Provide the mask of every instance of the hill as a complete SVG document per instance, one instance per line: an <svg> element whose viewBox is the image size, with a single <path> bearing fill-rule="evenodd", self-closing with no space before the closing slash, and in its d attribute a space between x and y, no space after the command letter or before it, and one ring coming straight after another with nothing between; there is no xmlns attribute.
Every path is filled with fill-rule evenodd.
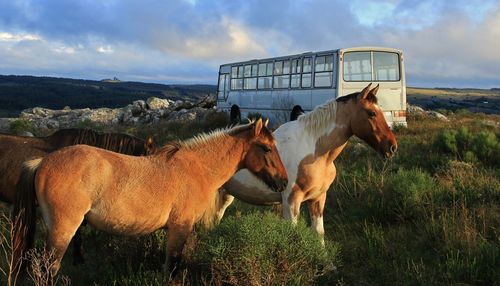
<svg viewBox="0 0 500 286"><path fill-rule="evenodd" d="M35 106L53 109L61 109L66 106L73 108L97 108L104 107L115 108L124 106L135 100L146 99L152 96L174 100L196 99L216 91L215 85L170 85L136 82L127 82L116 80L107 80L99 81L63 78L5 75L0 75L0 117L17 116L21 110Z"/></svg>
<svg viewBox="0 0 500 286"><path fill-rule="evenodd" d="M415 88L407 87L407 99L408 103L419 106L426 109L444 109L451 110L466 109L472 112L478 112L490 114L500 114L500 89L492 89L488 90L484 89L467 89L445 88Z"/></svg>

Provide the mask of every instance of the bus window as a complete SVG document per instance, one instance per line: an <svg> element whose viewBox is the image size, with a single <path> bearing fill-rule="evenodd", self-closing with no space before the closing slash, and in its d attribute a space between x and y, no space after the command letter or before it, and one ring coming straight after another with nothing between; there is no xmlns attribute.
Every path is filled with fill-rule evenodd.
<svg viewBox="0 0 500 286"><path fill-rule="evenodd" d="M333 55L328 55L324 56L317 56L315 60L315 72L314 87L328 87L332 86L333 72Z"/></svg>
<svg viewBox="0 0 500 286"><path fill-rule="evenodd" d="M312 59L309 57L307 57L303 59L303 66L302 70L303 70L301 85L304 88L310 88L311 86L311 74L312 68L311 70Z"/></svg>
<svg viewBox="0 0 500 286"><path fill-rule="evenodd" d="M276 61L274 67L273 89L274 88L288 88L290 79L289 73L290 71L290 63L287 59L287 61Z"/></svg>
<svg viewBox="0 0 500 286"><path fill-rule="evenodd" d="M257 75L257 65L255 64L253 65L245 65L244 70L244 76L243 89L248 90L257 88L257 77L252 75Z"/></svg>
<svg viewBox="0 0 500 286"><path fill-rule="evenodd" d="M244 68L244 77L250 77L251 75L252 69L252 65L245 65Z"/></svg>
<svg viewBox="0 0 500 286"><path fill-rule="evenodd" d="M272 79L273 65L272 61L267 63L261 63L259 64L258 73L258 89L270 89L272 86Z"/></svg>
<svg viewBox="0 0 500 286"><path fill-rule="evenodd" d="M370 52L349 52L344 54L344 68L343 73L344 77L344 81L372 81L371 68L371 57Z"/></svg>
<svg viewBox="0 0 500 286"><path fill-rule="evenodd" d="M373 60L374 76L376 81L400 81L399 64L399 58L398 54L389 52L373 52Z"/></svg>
<svg viewBox="0 0 500 286"><path fill-rule="evenodd" d="M299 88L300 86L300 80L301 64L301 59L293 59L291 62L291 74L292 72L291 79L291 88Z"/></svg>
<svg viewBox="0 0 500 286"><path fill-rule="evenodd" d="M235 90L242 89L243 87L243 66L233 66L231 70L231 90Z"/></svg>
<svg viewBox="0 0 500 286"><path fill-rule="evenodd" d="M218 93L218 99L220 100L224 100L225 98L225 90L226 82L225 84L226 76L225 74L220 74L219 78Z"/></svg>

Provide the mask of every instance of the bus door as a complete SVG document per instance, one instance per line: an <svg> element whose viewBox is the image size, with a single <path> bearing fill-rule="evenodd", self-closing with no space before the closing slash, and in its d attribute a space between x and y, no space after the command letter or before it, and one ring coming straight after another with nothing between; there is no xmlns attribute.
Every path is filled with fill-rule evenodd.
<svg viewBox="0 0 500 286"><path fill-rule="evenodd" d="M219 77L218 92L217 101L224 101L227 99L229 92L229 73L225 74L220 73Z"/></svg>

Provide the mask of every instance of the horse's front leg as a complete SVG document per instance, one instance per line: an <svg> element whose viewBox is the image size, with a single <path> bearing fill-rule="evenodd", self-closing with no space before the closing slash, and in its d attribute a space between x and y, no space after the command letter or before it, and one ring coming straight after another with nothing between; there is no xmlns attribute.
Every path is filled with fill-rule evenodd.
<svg viewBox="0 0 500 286"><path fill-rule="evenodd" d="M218 193L216 194L217 198L217 202L216 207L217 208L216 213L216 220L218 224L221 220L224 214L226 209L231 205L234 200L234 196L233 196L226 191L228 190L223 189L219 189Z"/></svg>
<svg viewBox="0 0 500 286"><path fill-rule="evenodd" d="M284 192L282 197L283 203L283 215L286 220L291 220L293 224L297 224L300 212L300 206L302 202L304 197L304 193L297 184L293 184L292 191L288 194Z"/></svg>
<svg viewBox="0 0 500 286"><path fill-rule="evenodd" d="M311 219L311 227L320 237L321 242L324 247L325 244L324 238L325 230L324 232L323 216L324 208L326 200L326 192L325 192L314 200L308 201L308 206Z"/></svg>
<svg viewBox="0 0 500 286"><path fill-rule="evenodd" d="M167 262L166 264L168 272L173 279L178 272L181 264L182 254L183 249L186 241L193 228L193 223L178 223L174 224L168 224L167 245Z"/></svg>

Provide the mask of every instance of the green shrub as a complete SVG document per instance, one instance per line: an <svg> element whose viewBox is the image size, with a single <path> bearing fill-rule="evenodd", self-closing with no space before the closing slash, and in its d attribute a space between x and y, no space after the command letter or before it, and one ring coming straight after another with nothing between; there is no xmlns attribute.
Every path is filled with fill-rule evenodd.
<svg viewBox="0 0 500 286"><path fill-rule="evenodd" d="M33 132L34 130L33 123L28 120L22 119L18 119L13 121L10 123L9 129L12 134L20 134L24 132Z"/></svg>
<svg viewBox="0 0 500 286"><path fill-rule="evenodd" d="M326 250L321 244L318 236L302 223L295 226L271 213L254 213L241 217L227 217L216 229L200 234L198 247L195 251L195 265L204 267L204 272L212 273L214 280L236 285L302 285L310 283L319 276L326 273L328 268L339 263L339 249L337 245L327 245Z"/></svg>
<svg viewBox="0 0 500 286"><path fill-rule="evenodd" d="M432 193L436 191L439 187L434 179L427 173L419 169L408 170L400 169L397 172L388 177L384 186L384 200L383 204L385 209L383 211L390 215L394 215L401 220L417 218L419 213L423 212L423 207L432 200Z"/></svg>
<svg viewBox="0 0 500 286"><path fill-rule="evenodd" d="M87 118L75 124L74 128L86 128L101 131L105 128L104 127L94 122Z"/></svg>
<svg viewBox="0 0 500 286"><path fill-rule="evenodd" d="M472 149L477 156L484 161L493 162L500 160L500 143L495 134L491 132L485 131L477 134L472 142Z"/></svg>
<svg viewBox="0 0 500 286"><path fill-rule="evenodd" d="M441 151L452 153L459 158L468 162L476 162L478 159L484 163L495 165L500 164L500 143L497 137L493 132L487 131L483 131L476 134L470 133L466 127L462 127L457 130L445 130L436 137L435 144Z"/></svg>
<svg viewBox="0 0 500 286"><path fill-rule="evenodd" d="M457 139L456 140L457 131L453 130L446 130L439 134L436 140L436 145L442 150L446 152L450 152L455 154L458 152Z"/></svg>

